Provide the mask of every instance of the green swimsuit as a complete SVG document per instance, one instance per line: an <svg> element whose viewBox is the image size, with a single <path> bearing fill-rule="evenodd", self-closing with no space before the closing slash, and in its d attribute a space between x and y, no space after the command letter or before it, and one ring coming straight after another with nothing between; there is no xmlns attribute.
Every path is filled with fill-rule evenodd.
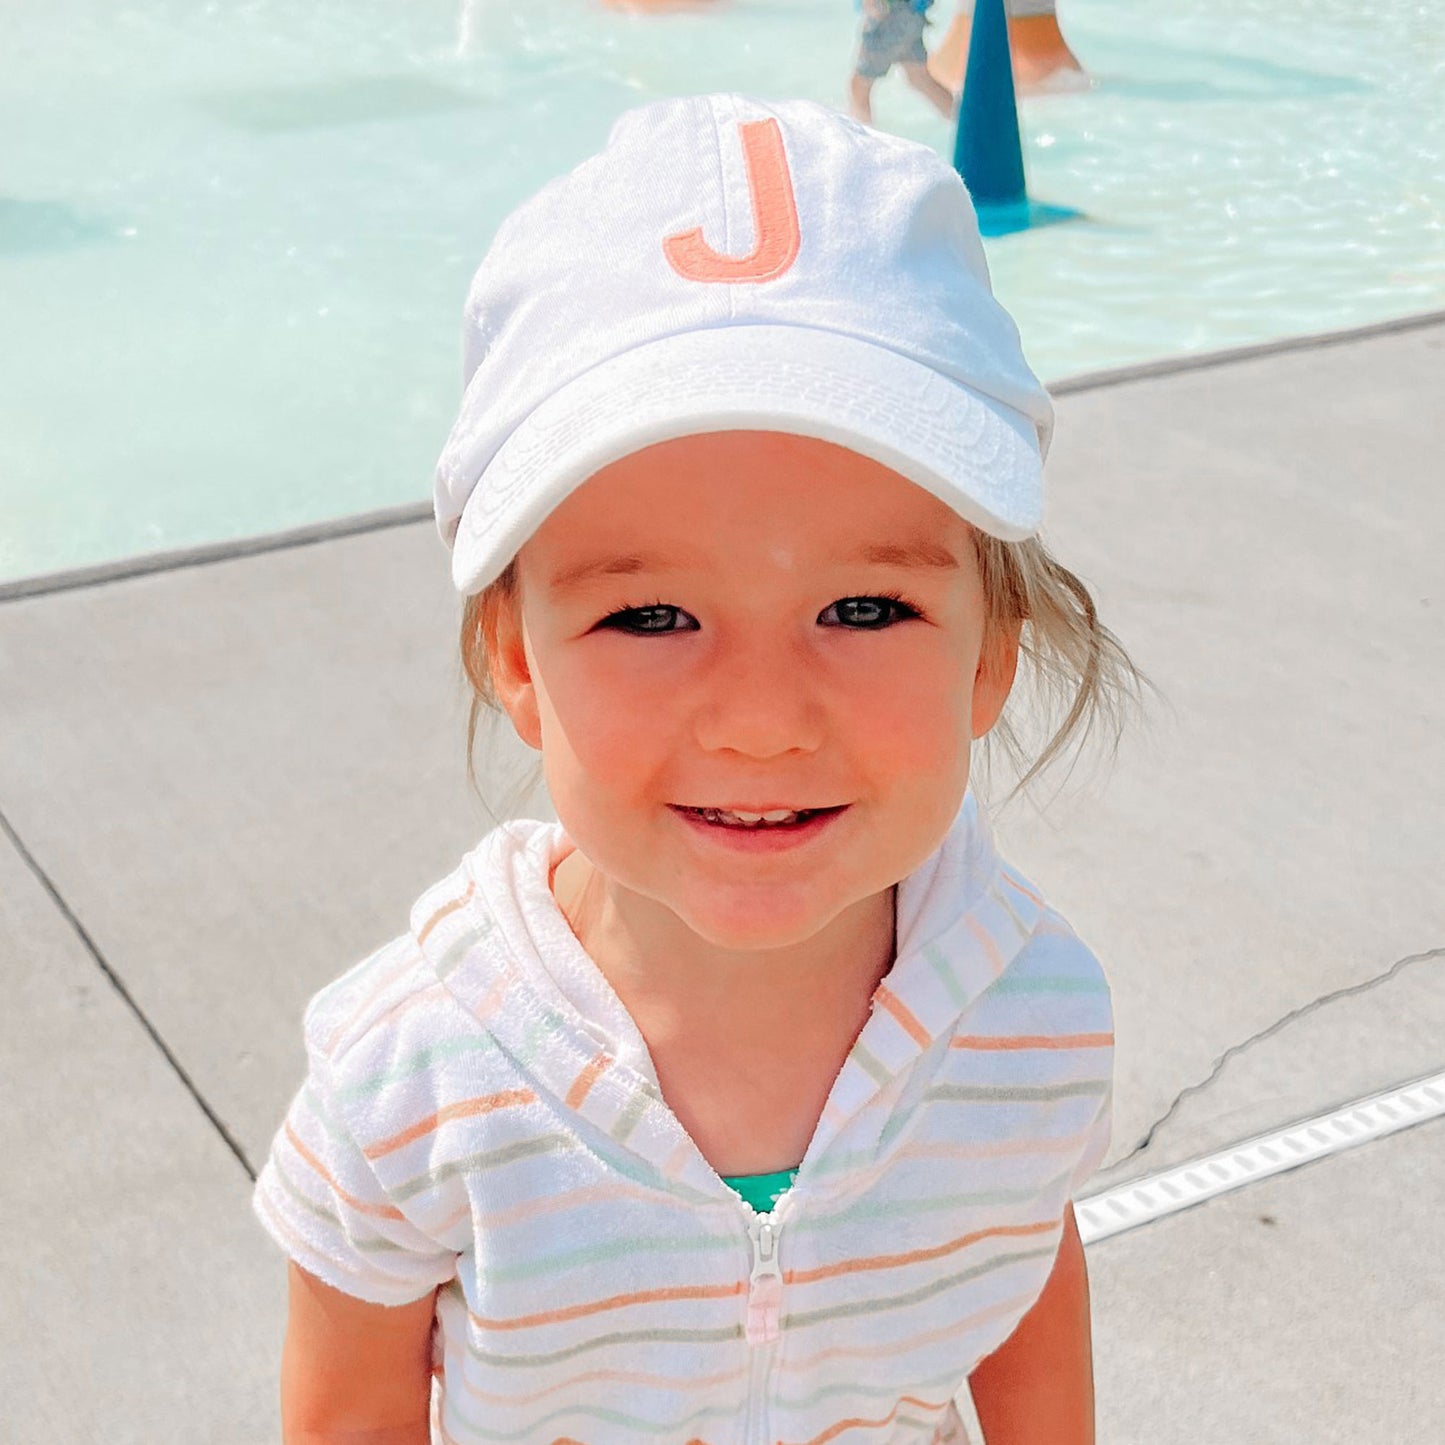
<svg viewBox="0 0 1445 1445"><path fill-rule="evenodd" d="M795 1168L776 1172L743 1176L723 1176L723 1182L733 1189L756 1211L764 1214L769 1213L779 1198L792 1184L797 1172Z"/></svg>

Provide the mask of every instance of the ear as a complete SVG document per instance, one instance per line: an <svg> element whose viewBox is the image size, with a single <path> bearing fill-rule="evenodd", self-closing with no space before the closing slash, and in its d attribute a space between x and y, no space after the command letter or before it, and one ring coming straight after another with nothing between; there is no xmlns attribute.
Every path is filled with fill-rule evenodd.
<svg viewBox="0 0 1445 1445"><path fill-rule="evenodd" d="M520 597L515 594L500 599L485 642L489 669L494 689L520 740L539 752L542 746L539 708L527 646Z"/></svg>
<svg viewBox="0 0 1445 1445"><path fill-rule="evenodd" d="M980 738L990 731L998 721L1015 680L1019 658L1020 630L1018 623L1010 627L991 628L980 654L975 676L972 701L971 733L974 739Z"/></svg>

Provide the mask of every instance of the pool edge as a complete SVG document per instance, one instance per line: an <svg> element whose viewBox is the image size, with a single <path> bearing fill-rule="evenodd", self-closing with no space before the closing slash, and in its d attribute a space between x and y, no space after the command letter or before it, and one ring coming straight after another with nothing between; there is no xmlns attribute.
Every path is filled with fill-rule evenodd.
<svg viewBox="0 0 1445 1445"><path fill-rule="evenodd" d="M200 566L309 545L431 520L431 505L419 502L327 520L274 532L129 557L83 567L38 574L0 582L0 603L103 585L147 575ZM1177 354L1127 366L1080 373L1060 379L1047 387L1053 396L1063 396L1283 354L1323 348L1445 324L1445 310L1413 314L1341 330L1277 338L1266 342L1207 352Z"/></svg>

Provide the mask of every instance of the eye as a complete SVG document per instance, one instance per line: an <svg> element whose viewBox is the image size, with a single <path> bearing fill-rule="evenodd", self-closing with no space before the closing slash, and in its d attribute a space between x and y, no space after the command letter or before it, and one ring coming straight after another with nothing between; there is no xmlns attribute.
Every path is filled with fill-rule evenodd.
<svg viewBox="0 0 1445 1445"><path fill-rule="evenodd" d="M633 635L664 635L676 632L698 630L697 622L678 607L658 602L643 606L622 608L601 620L597 627Z"/></svg>
<svg viewBox="0 0 1445 1445"><path fill-rule="evenodd" d="M818 623L827 626L840 626L849 630L882 630L898 622L920 617L921 613L897 593L872 596L851 597L838 600L819 614ZM610 614L597 624L599 628L618 631L630 635L662 635L699 630L699 623L679 607L659 601L645 605L625 607Z"/></svg>
<svg viewBox="0 0 1445 1445"><path fill-rule="evenodd" d="M838 600L819 614L819 622L824 625L836 625L855 630L881 630L895 622L920 617L920 612L896 593L875 596L851 597ZM830 613L836 615L836 621L827 621Z"/></svg>

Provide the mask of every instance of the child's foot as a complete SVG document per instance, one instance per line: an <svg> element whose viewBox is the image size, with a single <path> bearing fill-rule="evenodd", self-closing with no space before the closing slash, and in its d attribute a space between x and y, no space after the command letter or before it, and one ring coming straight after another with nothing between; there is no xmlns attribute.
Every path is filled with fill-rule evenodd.
<svg viewBox="0 0 1445 1445"><path fill-rule="evenodd" d="M1020 94L1051 94L1074 93L1090 90L1095 82L1081 69L1062 67L1046 73L1035 79L1016 76L1016 88Z"/></svg>

